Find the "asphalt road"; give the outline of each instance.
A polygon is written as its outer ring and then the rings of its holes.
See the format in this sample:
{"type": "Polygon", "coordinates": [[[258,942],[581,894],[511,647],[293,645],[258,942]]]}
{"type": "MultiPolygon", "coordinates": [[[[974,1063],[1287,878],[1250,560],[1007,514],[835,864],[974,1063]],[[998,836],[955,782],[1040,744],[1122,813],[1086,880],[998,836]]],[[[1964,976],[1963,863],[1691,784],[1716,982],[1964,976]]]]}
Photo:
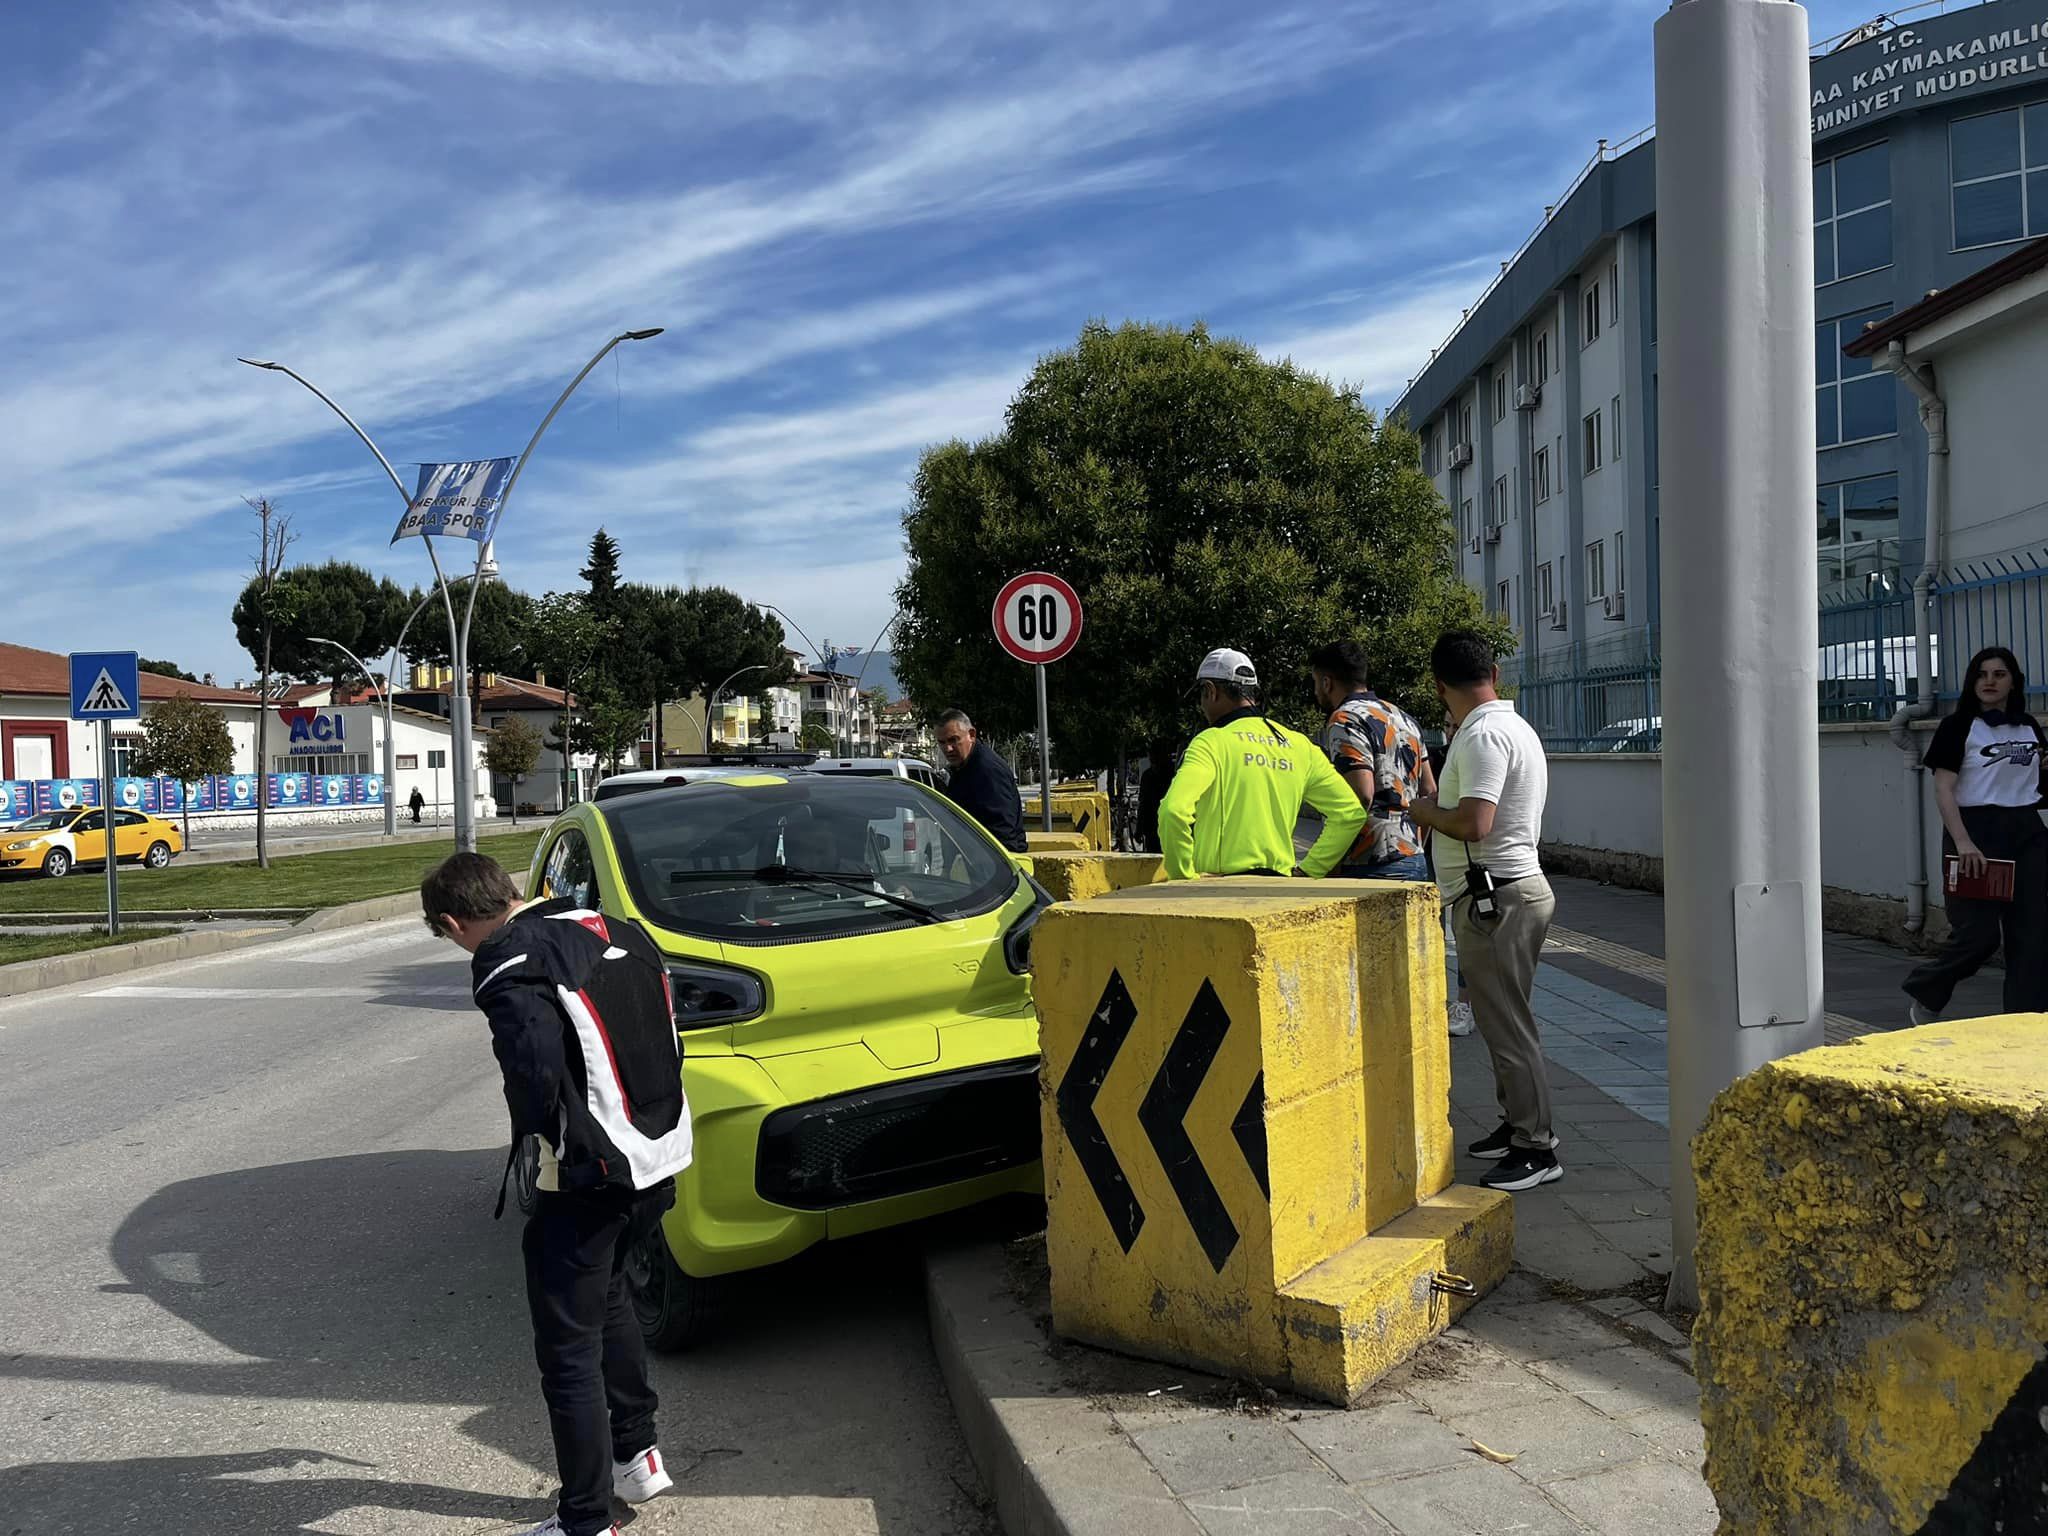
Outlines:
{"type": "MultiPolygon", "coordinates": [[[[503,1153],[503,1107],[483,1025],[466,1000],[464,957],[406,921],[357,928],[0,1003],[0,1536],[69,1532],[509,1532],[550,1514],[555,1481],[525,1320],[514,1217],[490,1219],[503,1153]]],[[[656,1361],[664,1445],[680,1487],[640,1510],[631,1531],[986,1536],[994,1530],[931,1357],[913,1238],[842,1244],[748,1283],[714,1345],[656,1361]]]]}

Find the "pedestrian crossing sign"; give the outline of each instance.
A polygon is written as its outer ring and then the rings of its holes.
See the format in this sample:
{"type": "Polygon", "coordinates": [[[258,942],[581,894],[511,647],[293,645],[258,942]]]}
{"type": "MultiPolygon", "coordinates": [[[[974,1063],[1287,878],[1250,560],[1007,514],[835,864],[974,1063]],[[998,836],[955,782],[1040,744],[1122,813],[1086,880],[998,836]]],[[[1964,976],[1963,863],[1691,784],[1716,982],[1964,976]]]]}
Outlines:
{"type": "Polygon", "coordinates": [[[130,651],[107,653],[70,653],[70,717],[78,720],[133,718],[140,716],[140,699],[138,653],[130,651]]]}

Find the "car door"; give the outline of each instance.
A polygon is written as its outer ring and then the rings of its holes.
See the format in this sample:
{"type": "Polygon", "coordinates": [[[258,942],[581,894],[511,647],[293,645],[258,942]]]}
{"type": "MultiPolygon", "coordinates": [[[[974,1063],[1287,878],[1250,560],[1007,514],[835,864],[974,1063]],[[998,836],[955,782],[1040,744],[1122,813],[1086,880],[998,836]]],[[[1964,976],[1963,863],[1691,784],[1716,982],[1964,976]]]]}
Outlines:
{"type": "Polygon", "coordinates": [[[70,828],[73,840],[73,858],[76,863],[102,862],[106,856],[106,813],[101,808],[88,811],[73,822],[70,828]]]}
{"type": "Polygon", "coordinates": [[[543,871],[541,895],[542,899],[569,898],[580,907],[597,909],[600,899],[592,855],[583,831],[571,826],[564,830],[551,851],[543,871]]]}
{"type": "Polygon", "coordinates": [[[116,856],[120,859],[139,859],[145,854],[153,836],[149,817],[140,813],[126,810],[115,810],[115,832],[116,856]]]}

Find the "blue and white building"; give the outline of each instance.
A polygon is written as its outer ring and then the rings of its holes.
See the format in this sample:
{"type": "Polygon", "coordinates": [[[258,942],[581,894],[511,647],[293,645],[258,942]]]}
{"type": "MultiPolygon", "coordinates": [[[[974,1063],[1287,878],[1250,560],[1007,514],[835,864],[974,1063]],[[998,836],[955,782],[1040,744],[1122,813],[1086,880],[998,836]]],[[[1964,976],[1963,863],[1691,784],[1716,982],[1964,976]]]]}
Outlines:
{"type": "MultiPolygon", "coordinates": [[[[1524,707],[1554,741],[1611,742],[1647,728],[1658,714],[1652,683],[1660,605],[1655,140],[1645,133],[1598,153],[1393,406],[1420,434],[1424,467],[1453,511],[1461,574],[1519,634],[1524,707]],[[1570,681],[1546,697],[1543,680],[1570,681]]],[[[1928,448],[1911,393],[1877,360],[1845,356],[1848,341],[2048,233],[2048,10],[2036,0],[1986,0],[1986,4],[1912,6],[1816,47],[1811,67],[1815,221],[1818,504],[1814,516],[1822,603],[1868,602],[1902,593],[1923,559],[1928,448]]],[[[2048,545],[2048,499],[2022,516],[2005,507],[1952,506],[1943,563],[1979,562],[2048,545]]]]}

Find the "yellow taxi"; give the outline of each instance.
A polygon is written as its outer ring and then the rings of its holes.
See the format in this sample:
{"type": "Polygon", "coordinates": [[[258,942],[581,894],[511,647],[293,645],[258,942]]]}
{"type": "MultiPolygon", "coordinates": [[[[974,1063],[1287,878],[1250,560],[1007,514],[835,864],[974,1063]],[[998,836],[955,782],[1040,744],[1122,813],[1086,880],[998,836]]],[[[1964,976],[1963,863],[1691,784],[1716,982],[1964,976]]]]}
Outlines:
{"type": "MultiPolygon", "coordinates": [[[[102,809],[79,807],[40,813],[0,831],[0,873],[38,872],[51,877],[62,877],[81,865],[104,865],[107,855],[106,818],[102,809]]],[[[115,856],[119,862],[138,862],[155,871],[165,868],[174,856],[184,851],[183,837],[176,823],[137,811],[117,808],[114,813],[115,856]]]]}

